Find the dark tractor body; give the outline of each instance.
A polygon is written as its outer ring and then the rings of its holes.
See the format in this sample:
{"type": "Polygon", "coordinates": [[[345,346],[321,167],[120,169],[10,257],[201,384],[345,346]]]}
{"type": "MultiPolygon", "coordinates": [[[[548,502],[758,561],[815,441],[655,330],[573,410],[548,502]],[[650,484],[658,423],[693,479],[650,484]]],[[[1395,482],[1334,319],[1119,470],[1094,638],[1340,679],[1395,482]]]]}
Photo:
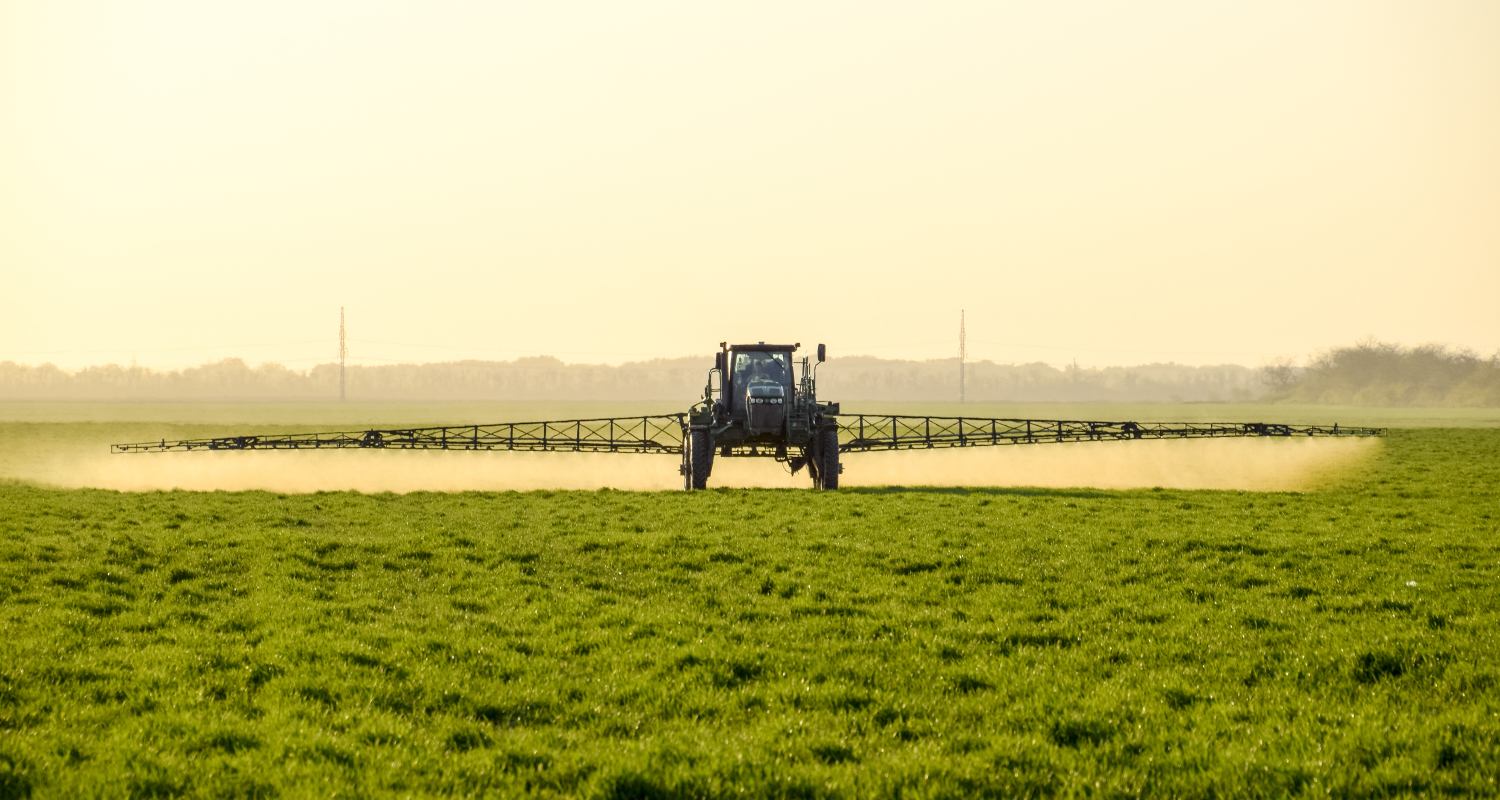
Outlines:
{"type": "MultiPolygon", "coordinates": [[[[816,488],[836,489],[840,472],[837,417],[838,403],[819,403],[816,396],[816,367],[806,356],[801,359],[799,377],[793,358],[801,344],[757,344],[722,345],[709,374],[702,401],[689,410],[684,444],[682,469],[686,489],[705,489],[715,457],[770,457],[788,464],[794,473],[807,466],[816,488]]],[[[825,360],[826,349],[819,344],[817,363],[825,360]]]]}

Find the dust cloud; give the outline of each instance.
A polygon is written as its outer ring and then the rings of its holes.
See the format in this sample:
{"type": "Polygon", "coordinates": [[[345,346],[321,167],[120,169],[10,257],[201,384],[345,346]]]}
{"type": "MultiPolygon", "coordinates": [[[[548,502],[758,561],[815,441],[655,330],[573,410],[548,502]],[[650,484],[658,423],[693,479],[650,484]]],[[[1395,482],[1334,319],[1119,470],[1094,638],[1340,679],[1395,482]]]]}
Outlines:
{"type": "MultiPolygon", "coordinates": [[[[169,490],[263,490],[293,493],[345,490],[368,492],[462,491],[613,488],[627,490],[681,489],[676,457],[615,454],[366,451],[265,452],[66,455],[11,465],[6,477],[66,488],[92,487],[130,491],[169,490]]],[[[1373,454],[1380,442],[1367,439],[1227,439],[1190,441],[1140,441],[846,454],[842,486],[991,486],[1219,489],[1274,491],[1309,489],[1336,478],[1373,454]]],[[[718,459],[710,483],[712,487],[803,488],[811,484],[805,470],[794,477],[770,459],[718,459]]]]}
{"type": "Polygon", "coordinates": [[[845,468],[845,485],[905,485],[1083,487],[1108,489],[1155,488],[1286,491],[1311,489],[1340,477],[1373,454],[1380,444],[1376,439],[1247,438],[1239,439],[1110,442],[976,448],[972,450],[919,451],[875,453],[857,457],[845,468]]]}

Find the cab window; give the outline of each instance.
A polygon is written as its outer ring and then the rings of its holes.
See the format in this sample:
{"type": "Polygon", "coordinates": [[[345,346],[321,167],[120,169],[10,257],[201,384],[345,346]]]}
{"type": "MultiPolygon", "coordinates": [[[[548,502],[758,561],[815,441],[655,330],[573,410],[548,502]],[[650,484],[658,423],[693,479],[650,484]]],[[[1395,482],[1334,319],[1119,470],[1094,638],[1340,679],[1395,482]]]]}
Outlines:
{"type": "Polygon", "coordinates": [[[768,383],[786,386],[790,374],[788,354],[779,352],[743,352],[736,354],[734,365],[734,378],[737,384],[743,387],[761,383],[768,383]]]}

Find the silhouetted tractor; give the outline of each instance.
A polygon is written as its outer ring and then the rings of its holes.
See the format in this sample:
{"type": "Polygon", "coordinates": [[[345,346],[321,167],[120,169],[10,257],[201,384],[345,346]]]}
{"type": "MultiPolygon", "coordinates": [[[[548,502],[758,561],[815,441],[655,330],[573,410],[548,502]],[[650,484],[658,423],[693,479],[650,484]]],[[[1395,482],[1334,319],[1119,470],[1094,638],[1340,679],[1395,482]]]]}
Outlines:
{"type": "MultiPolygon", "coordinates": [[[[839,452],[838,403],[819,403],[816,394],[816,366],[805,356],[798,365],[793,360],[800,344],[782,345],[761,343],[729,345],[721,343],[701,401],[689,411],[681,472],[685,477],[685,489],[704,489],[711,474],[715,455],[726,457],[770,456],[789,465],[794,474],[806,465],[816,488],[837,489],[840,470],[839,452]]],[[[820,365],[826,358],[826,347],[818,345],[817,361],[820,365]]]]}
{"type": "Polygon", "coordinates": [[[705,489],[716,457],[767,457],[785,463],[794,474],[806,466],[816,488],[837,489],[842,468],[840,454],[849,452],[1115,440],[1308,436],[1380,436],[1383,429],[1252,422],[1155,422],[1021,419],[873,414],[841,414],[839,404],[816,399],[816,367],[827,359],[825,346],[818,344],[816,365],[806,357],[793,363],[800,345],[756,344],[720,345],[701,401],[682,414],[384,429],[319,433],[283,433],[117,444],[110,448],[117,453],[211,450],[286,450],[348,448],[395,450],[430,449],[648,453],[679,455],[686,489],[705,489]]]}

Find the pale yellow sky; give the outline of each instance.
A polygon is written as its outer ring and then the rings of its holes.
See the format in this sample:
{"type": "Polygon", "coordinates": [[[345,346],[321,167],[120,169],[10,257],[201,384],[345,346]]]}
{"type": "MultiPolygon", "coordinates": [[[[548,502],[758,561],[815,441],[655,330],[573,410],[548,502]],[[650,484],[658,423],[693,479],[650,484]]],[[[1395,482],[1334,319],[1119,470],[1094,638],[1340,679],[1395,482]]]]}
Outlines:
{"type": "Polygon", "coordinates": [[[720,339],[827,341],[834,356],[945,357],[955,350],[958,308],[967,308],[971,359],[1119,364],[1153,361],[1262,363],[1373,337],[1406,343],[1443,342],[1496,353],[1500,338],[1500,2],[1476,2],[712,3],[79,2],[0,0],[0,360],[79,366],[116,360],[169,368],[234,355],[304,367],[334,357],[338,306],[348,306],[355,363],[553,354],[573,362],[709,353],[720,339]]]}

